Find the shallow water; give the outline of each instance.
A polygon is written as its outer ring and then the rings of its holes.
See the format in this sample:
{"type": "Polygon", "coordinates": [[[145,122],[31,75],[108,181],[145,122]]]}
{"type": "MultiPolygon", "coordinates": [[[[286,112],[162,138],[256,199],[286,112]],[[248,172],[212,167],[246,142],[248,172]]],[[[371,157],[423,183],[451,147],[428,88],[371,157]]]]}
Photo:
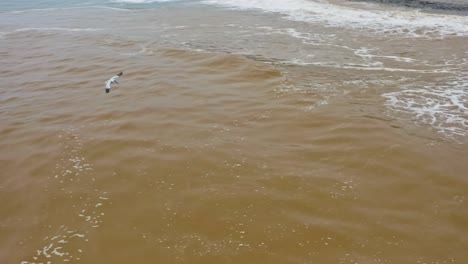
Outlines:
{"type": "Polygon", "coordinates": [[[0,259],[2,263],[403,263],[465,263],[468,234],[467,186],[466,170],[468,113],[467,106],[467,17],[390,6],[336,1],[332,3],[293,0],[270,3],[266,1],[172,1],[141,4],[118,2],[73,2],[68,6],[11,6],[0,12],[0,79],[0,160],[2,171],[0,175],[0,259]],[[104,93],[104,81],[121,70],[125,74],[108,95],[104,93]]]}

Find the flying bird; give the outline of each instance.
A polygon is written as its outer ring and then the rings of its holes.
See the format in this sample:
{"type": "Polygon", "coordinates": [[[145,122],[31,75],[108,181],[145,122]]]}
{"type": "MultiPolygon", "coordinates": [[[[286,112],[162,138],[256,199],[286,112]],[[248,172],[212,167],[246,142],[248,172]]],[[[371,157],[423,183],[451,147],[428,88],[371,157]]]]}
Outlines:
{"type": "Polygon", "coordinates": [[[109,93],[111,88],[111,84],[115,83],[118,84],[117,79],[121,77],[123,74],[121,71],[120,73],[114,76],[107,81],[105,82],[106,86],[106,90],[105,88],[106,93],[109,93]]]}

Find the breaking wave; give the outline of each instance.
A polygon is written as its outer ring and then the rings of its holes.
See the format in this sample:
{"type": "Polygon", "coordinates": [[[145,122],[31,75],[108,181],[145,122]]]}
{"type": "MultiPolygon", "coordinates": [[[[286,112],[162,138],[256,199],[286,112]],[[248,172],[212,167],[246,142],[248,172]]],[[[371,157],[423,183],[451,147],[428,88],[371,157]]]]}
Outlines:
{"type": "Polygon", "coordinates": [[[303,0],[283,0],[279,1],[257,0],[204,0],[203,3],[213,5],[220,6],[242,10],[260,10],[264,12],[270,12],[282,14],[288,19],[298,21],[313,23],[325,23],[330,26],[369,30],[377,33],[390,34],[402,34],[413,37],[428,37],[452,35],[461,36],[468,36],[468,17],[437,14],[422,13],[416,10],[396,10],[392,11],[380,10],[360,9],[337,5],[326,2],[319,2],[303,0]]]}

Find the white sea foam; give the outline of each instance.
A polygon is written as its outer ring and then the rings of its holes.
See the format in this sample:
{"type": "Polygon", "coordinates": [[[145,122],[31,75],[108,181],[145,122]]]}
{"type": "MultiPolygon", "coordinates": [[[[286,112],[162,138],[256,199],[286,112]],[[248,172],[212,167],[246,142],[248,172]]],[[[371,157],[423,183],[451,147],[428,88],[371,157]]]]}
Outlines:
{"type": "Polygon", "coordinates": [[[447,69],[438,69],[428,70],[405,68],[400,68],[384,67],[373,63],[367,64],[340,64],[336,63],[316,62],[306,62],[301,59],[293,59],[288,61],[277,62],[278,64],[291,65],[299,65],[303,66],[307,65],[327,68],[346,69],[358,70],[363,71],[373,71],[396,72],[410,72],[427,74],[436,73],[448,73],[451,71],[447,69]]]}
{"type": "Polygon", "coordinates": [[[52,8],[41,8],[33,9],[19,10],[7,12],[3,13],[10,14],[18,14],[32,12],[43,12],[62,11],[68,10],[83,9],[97,9],[95,8],[102,9],[107,9],[119,11],[123,11],[128,12],[133,10],[107,6],[81,6],[79,7],[72,7],[52,8]]]}
{"type": "Polygon", "coordinates": [[[37,11],[43,11],[45,12],[58,10],[62,10],[65,8],[40,8],[36,9],[32,9],[22,10],[18,10],[7,12],[4,13],[11,14],[18,14],[30,12],[37,11]]]}
{"type": "Polygon", "coordinates": [[[98,28],[60,28],[54,27],[52,28],[23,28],[15,30],[15,32],[34,31],[59,31],[78,32],[87,32],[100,31],[104,29],[98,28]]]}
{"type": "Polygon", "coordinates": [[[60,226],[57,231],[59,235],[57,235],[50,239],[47,237],[43,239],[48,244],[39,249],[36,250],[36,254],[32,257],[33,261],[22,261],[21,264],[28,264],[51,263],[61,263],[68,260],[72,259],[79,260],[79,255],[83,251],[76,251],[69,248],[68,249],[65,248],[66,244],[72,241],[76,243],[81,240],[85,240],[85,235],[83,234],[76,233],[76,231],[71,230],[66,226],[60,226]],[[57,238],[63,238],[57,242],[52,241],[57,238]]]}
{"type": "Polygon", "coordinates": [[[433,126],[438,132],[442,132],[450,137],[455,136],[465,136],[468,132],[468,76],[458,77],[442,85],[436,85],[434,84],[421,86],[409,85],[400,91],[382,94],[387,100],[386,105],[395,112],[400,112],[412,116],[417,122],[433,126]]]}
{"type": "Polygon", "coordinates": [[[454,35],[460,35],[464,36],[468,35],[468,17],[451,15],[429,14],[411,10],[405,11],[399,10],[391,11],[358,9],[344,6],[335,5],[330,3],[302,0],[278,0],[274,1],[268,0],[203,0],[203,3],[208,4],[244,10],[249,9],[278,13],[283,15],[290,20],[317,23],[324,23],[330,26],[370,30],[374,32],[389,34],[402,34],[406,36],[419,37],[454,35]]]}

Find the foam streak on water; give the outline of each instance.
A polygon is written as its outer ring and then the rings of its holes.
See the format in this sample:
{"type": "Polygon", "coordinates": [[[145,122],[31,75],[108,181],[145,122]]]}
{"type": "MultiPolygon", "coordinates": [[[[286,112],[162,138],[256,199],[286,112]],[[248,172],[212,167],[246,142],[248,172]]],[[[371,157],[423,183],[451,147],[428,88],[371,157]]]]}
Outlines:
{"type": "MultiPolygon", "coordinates": [[[[70,127],[62,130],[57,137],[63,141],[63,151],[61,160],[56,164],[53,177],[49,177],[48,188],[58,188],[58,196],[62,203],[67,203],[72,204],[70,208],[62,209],[72,212],[71,220],[64,222],[59,227],[48,224],[47,228],[48,232],[41,242],[42,246],[38,249],[26,260],[22,260],[20,264],[51,263],[58,263],[75,262],[80,261],[83,254],[83,248],[89,240],[89,236],[92,235],[92,231],[102,225],[104,214],[102,211],[103,203],[109,204],[106,197],[107,193],[99,190],[95,187],[95,176],[93,172],[93,168],[81,154],[85,141],[81,138],[77,129],[70,127]],[[84,192],[81,190],[77,190],[76,186],[84,186],[91,189],[84,192]],[[71,227],[69,222],[80,222],[78,226],[71,227]]],[[[52,219],[51,222],[60,222],[60,219],[52,219]]]]}
{"type": "Polygon", "coordinates": [[[392,110],[409,114],[414,116],[416,122],[421,122],[421,123],[433,126],[436,130],[449,136],[457,135],[462,137],[467,135],[468,131],[468,75],[463,75],[442,84],[424,84],[419,86],[407,85],[400,91],[382,94],[388,100],[386,103],[392,110]]]}

